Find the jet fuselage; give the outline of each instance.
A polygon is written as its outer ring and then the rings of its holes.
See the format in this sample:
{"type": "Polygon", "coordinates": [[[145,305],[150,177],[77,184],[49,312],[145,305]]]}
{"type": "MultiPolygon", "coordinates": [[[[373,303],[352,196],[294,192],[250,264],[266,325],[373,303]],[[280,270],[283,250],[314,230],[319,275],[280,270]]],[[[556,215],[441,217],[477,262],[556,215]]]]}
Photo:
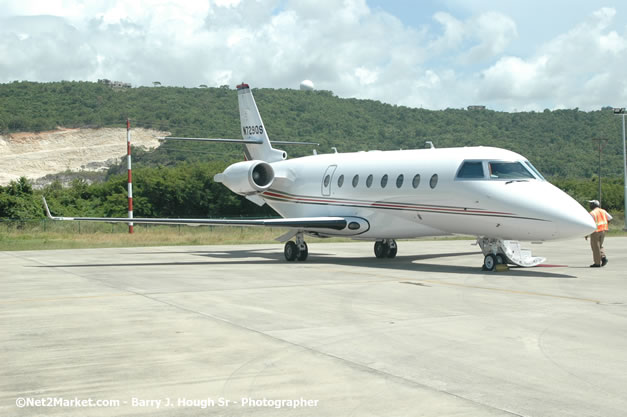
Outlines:
{"type": "Polygon", "coordinates": [[[399,238],[453,234],[464,234],[512,240],[546,240],[582,236],[589,233],[592,223],[587,211],[569,196],[542,178],[522,155],[502,149],[487,147],[452,148],[325,154],[274,162],[275,179],[272,186],[260,196],[282,216],[287,218],[302,217],[350,216],[365,218],[370,223],[370,229],[357,237],[362,239],[399,238]],[[517,162],[528,172],[497,175],[490,174],[490,163],[517,162]],[[465,161],[481,163],[484,173],[482,178],[459,176],[459,169],[465,161]]]}

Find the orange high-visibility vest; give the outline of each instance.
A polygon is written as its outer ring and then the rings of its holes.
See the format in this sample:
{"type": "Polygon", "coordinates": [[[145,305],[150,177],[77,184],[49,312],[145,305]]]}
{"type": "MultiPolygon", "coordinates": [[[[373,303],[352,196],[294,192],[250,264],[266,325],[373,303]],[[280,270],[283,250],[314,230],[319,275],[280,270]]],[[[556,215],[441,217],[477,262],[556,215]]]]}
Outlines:
{"type": "Polygon", "coordinates": [[[597,232],[606,231],[609,229],[608,224],[607,213],[606,211],[598,207],[596,208],[590,212],[591,215],[594,219],[597,226],[597,232]]]}

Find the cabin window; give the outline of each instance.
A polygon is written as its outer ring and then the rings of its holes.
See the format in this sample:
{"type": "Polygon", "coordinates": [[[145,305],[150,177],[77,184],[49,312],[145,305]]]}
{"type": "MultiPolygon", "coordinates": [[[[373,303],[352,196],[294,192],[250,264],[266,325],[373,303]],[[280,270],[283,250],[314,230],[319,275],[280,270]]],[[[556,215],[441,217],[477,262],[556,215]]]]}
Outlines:
{"type": "Polygon", "coordinates": [[[330,180],[330,175],[326,175],[324,179],[324,186],[325,188],[329,186],[330,180]]]}
{"type": "Polygon", "coordinates": [[[353,187],[356,187],[358,185],[359,181],[359,175],[355,175],[353,178],[352,183],[353,187]]]}
{"type": "Polygon", "coordinates": [[[403,174],[401,174],[397,177],[396,184],[397,188],[401,188],[403,184],[404,178],[403,174]]]}
{"type": "Polygon", "coordinates": [[[366,184],[367,188],[370,188],[373,182],[373,175],[371,174],[367,177],[366,184]]]}
{"type": "Polygon", "coordinates": [[[381,179],[381,187],[384,188],[386,187],[388,180],[388,176],[386,173],[381,179]]]}
{"type": "Polygon", "coordinates": [[[419,185],[420,183],[420,174],[416,174],[413,179],[412,181],[412,185],[415,190],[419,185]]]}
{"type": "Polygon", "coordinates": [[[465,161],[462,165],[457,174],[457,178],[464,179],[480,179],[484,178],[483,162],[479,161],[465,161]]]}
{"type": "Polygon", "coordinates": [[[342,187],[344,180],[344,175],[340,175],[337,182],[338,187],[342,187]]]}
{"type": "Polygon", "coordinates": [[[433,189],[437,186],[438,180],[438,176],[437,174],[433,174],[430,180],[430,185],[431,189],[433,189]]]}
{"type": "Polygon", "coordinates": [[[534,175],[520,162],[511,162],[493,161],[488,163],[489,167],[490,177],[492,179],[504,179],[508,180],[525,179],[535,179],[534,175]]]}

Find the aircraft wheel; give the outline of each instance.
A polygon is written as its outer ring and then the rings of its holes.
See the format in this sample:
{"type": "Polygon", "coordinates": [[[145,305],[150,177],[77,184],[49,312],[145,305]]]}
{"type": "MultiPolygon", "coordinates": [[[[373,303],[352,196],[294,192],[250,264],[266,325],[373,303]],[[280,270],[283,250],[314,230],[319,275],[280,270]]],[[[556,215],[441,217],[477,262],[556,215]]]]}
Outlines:
{"type": "Polygon", "coordinates": [[[297,261],[304,261],[307,259],[308,255],[308,247],[306,243],[304,241],[301,246],[298,249],[297,261]]]}
{"type": "Polygon", "coordinates": [[[395,258],[397,254],[398,248],[398,247],[395,241],[393,240],[390,242],[393,244],[389,245],[389,248],[387,256],[389,258],[395,258]]]}
{"type": "Polygon", "coordinates": [[[496,261],[496,256],[492,254],[490,254],[485,256],[484,260],[484,264],[483,266],[485,271],[494,271],[497,262],[496,261]]]}
{"type": "Polygon", "coordinates": [[[495,256],[496,264],[506,264],[505,256],[502,254],[498,254],[495,256]]]}
{"type": "Polygon", "coordinates": [[[376,257],[379,258],[385,258],[388,254],[389,250],[389,246],[382,241],[376,241],[374,247],[374,252],[376,257]]]}
{"type": "Polygon", "coordinates": [[[291,241],[289,241],[285,244],[284,251],[284,255],[286,260],[291,262],[292,261],[296,260],[299,254],[299,251],[297,246],[295,242],[291,241]]]}

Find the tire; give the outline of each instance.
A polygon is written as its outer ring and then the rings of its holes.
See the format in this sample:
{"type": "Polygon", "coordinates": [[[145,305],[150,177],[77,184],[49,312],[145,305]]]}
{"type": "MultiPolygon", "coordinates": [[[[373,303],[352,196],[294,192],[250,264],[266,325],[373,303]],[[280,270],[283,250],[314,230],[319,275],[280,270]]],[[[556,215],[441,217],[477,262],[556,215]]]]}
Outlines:
{"type": "Polygon", "coordinates": [[[496,262],[496,264],[507,264],[507,262],[505,256],[502,254],[498,254],[495,256],[496,262]]]}
{"type": "Polygon", "coordinates": [[[490,254],[485,256],[484,260],[484,264],[483,266],[486,271],[494,271],[496,267],[497,262],[496,261],[496,256],[492,254],[490,254]]]}
{"type": "Polygon", "coordinates": [[[387,257],[389,250],[389,246],[385,244],[381,241],[376,241],[374,247],[374,252],[376,257],[379,258],[383,258],[387,257]]]}
{"type": "Polygon", "coordinates": [[[297,247],[298,250],[298,254],[296,259],[299,261],[304,261],[307,259],[308,255],[308,247],[306,243],[304,242],[303,241],[303,246],[300,248],[297,247]]]}
{"type": "Polygon", "coordinates": [[[394,243],[393,247],[389,247],[387,257],[391,259],[396,257],[398,249],[398,247],[395,241],[393,241],[394,243]]]}
{"type": "Polygon", "coordinates": [[[299,254],[299,251],[297,246],[294,241],[289,241],[285,244],[284,251],[284,255],[286,260],[291,262],[292,261],[296,260],[299,254]]]}

